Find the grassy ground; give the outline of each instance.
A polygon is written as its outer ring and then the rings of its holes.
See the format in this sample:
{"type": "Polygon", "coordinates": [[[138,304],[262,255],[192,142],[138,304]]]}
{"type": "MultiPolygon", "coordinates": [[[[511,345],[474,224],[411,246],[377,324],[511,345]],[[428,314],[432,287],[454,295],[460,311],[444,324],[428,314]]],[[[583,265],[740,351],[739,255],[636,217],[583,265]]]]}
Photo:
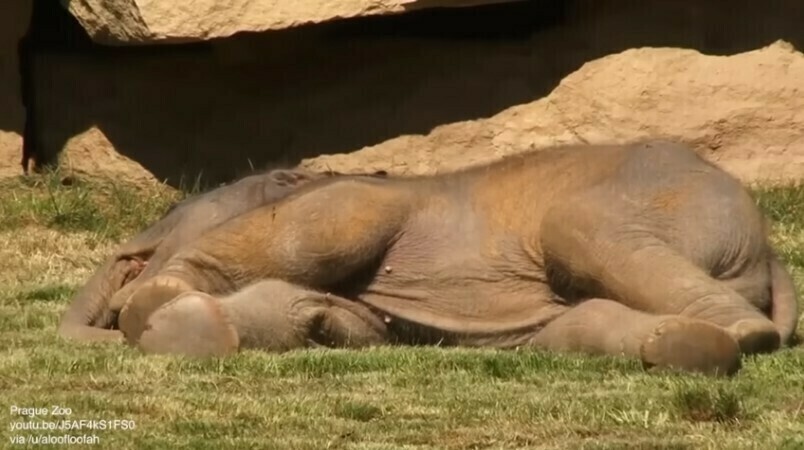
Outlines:
{"type": "MultiPolygon", "coordinates": [[[[180,358],[144,356],[131,349],[113,345],[80,346],[59,340],[54,333],[59,316],[74,292],[115,243],[158,216],[177,195],[158,189],[138,189],[74,182],[65,187],[53,175],[35,181],[11,180],[0,184],[0,401],[4,447],[17,448],[9,440],[16,436],[96,435],[102,448],[167,448],[185,446],[204,448],[379,448],[804,448],[804,347],[746,360],[742,373],[728,381],[685,375],[648,375],[632,360],[550,355],[528,351],[508,352],[427,348],[380,348],[369,351],[301,351],[278,356],[247,351],[229,359],[200,361],[180,358]],[[47,416],[43,420],[132,420],[135,429],[66,431],[13,431],[9,428],[25,418],[11,413],[11,407],[70,408],[71,415],[47,416]]],[[[799,288],[804,284],[804,188],[757,189],[757,200],[775,221],[773,238],[794,273],[799,288]]]]}

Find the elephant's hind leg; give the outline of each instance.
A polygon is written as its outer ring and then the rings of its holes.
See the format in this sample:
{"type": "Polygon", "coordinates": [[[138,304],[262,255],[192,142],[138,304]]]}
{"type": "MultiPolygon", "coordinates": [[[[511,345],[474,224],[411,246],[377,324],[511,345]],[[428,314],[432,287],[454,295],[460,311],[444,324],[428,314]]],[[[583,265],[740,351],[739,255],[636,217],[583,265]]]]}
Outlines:
{"type": "Polygon", "coordinates": [[[600,355],[623,356],[640,359],[646,368],[683,370],[718,375],[731,375],[740,369],[740,349],[737,343],[724,329],[702,320],[674,315],[653,315],[632,309],[614,301],[601,299],[593,299],[584,302],[554,320],[536,335],[532,343],[538,347],[556,351],[580,352],[600,355]]]}
{"type": "Polygon", "coordinates": [[[258,349],[270,351],[282,351],[318,345],[333,347],[362,347],[387,343],[384,323],[361,305],[338,297],[309,290],[280,280],[269,280],[257,283],[229,296],[217,299],[207,294],[194,291],[182,294],[157,310],[148,319],[138,346],[147,353],[164,353],[197,356],[221,356],[233,353],[240,349],[258,349]]]}
{"type": "Polygon", "coordinates": [[[727,329],[739,343],[743,352],[748,354],[772,351],[780,347],[780,336],[773,322],[761,310],[724,283],[713,278],[689,259],[655,236],[649,227],[638,223],[639,212],[628,211],[624,216],[633,222],[615,216],[598,205],[603,203],[597,198],[595,202],[587,200],[571,203],[575,208],[555,208],[542,224],[542,245],[547,263],[575,280],[594,281],[596,295],[604,295],[637,310],[658,314],[674,314],[704,320],[727,329]]]}

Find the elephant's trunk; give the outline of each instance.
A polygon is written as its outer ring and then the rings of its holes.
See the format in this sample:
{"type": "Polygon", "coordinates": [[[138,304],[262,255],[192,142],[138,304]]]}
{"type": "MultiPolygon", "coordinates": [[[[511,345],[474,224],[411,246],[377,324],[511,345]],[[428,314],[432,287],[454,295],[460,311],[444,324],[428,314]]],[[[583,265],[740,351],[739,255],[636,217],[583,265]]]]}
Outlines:
{"type": "Polygon", "coordinates": [[[118,291],[121,287],[137,276],[142,269],[143,262],[135,259],[122,259],[116,255],[107,259],[103,266],[99,268],[75,296],[62,317],[59,327],[59,334],[64,337],[85,341],[99,341],[122,340],[122,332],[112,329],[117,315],[109,307],[109,301],[114,293],[118,291]]]}
{"type": "Polygon", "coordinates": [[[770,261],[771,287],[772,304],[771,313],[771,318],[776,326],[781,338],[781,342],[785,344],[789,343],[795,331],[798,320],[798,306],[794,283],[790,274],[779,260],[777,256],[773,255],[770,261]]]}

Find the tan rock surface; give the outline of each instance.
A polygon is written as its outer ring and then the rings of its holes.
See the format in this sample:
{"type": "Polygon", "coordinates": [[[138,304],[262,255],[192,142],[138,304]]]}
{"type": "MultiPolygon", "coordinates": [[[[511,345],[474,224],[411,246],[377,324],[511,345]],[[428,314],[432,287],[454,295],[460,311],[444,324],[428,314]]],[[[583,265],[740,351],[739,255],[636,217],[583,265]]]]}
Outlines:
{"type": "Polygon", "coordinates": [[[82,177],[89,177],[133,184],[140,186],[158,184],[158,180],[140,164],[118,153],[105,135],[96,127],[92,127],[87,130],[73,137],[65,143],[66,151],[60,155],[59,164],[60,172],[66,175],[72,175],[82,177]]]}
{"type": "Polygon", "coordinates": [[[693,50],[662,48],[633,49],[591,61],[565,78],[548,96],[528,104],[511,107],[489,118],[439,126],[426,135],[405,135],[347,154],[326,155],[304,160],[302,166],[316,170],[334,170],[347,173],[369,170],[384,170],[397,174],[428,174],[478,164],[530,149],[540,149],[560,144],[625,142],[657,137],[676,139],[691,144],[702,154],[746,182],[804,179],[804,55],[782,41],[764,48],[731,56],[708,56],[693,50]]]}
{"type": "Polygon", "coordinates": [[[184,1],[162,0],[62,0],[95,41],[109,43],[135,43],[164,41],[177,42],[197,41],[230,36],[238,32],[274,30],[336,19],[398,13],[410,10],[435,7],[452,7],[499,3],[510,0],[296,0],[188,0],[184,1]]]}
{"type": "MultiPolygon", "coordinates": [[[[160,181],[140,164],[118,153],[105,135],[95,126],[70,138],[65,144],[65,150],[59,157],[59,171],[62,176],[72,176],[132,184],[143,186],[160,184],[160,181]]],[[[21,138],[15,133],[4,133],[0,130],[0,179],[22,175],[23,172],[20,163],[21,150],[20,145],[21,138]]]]}

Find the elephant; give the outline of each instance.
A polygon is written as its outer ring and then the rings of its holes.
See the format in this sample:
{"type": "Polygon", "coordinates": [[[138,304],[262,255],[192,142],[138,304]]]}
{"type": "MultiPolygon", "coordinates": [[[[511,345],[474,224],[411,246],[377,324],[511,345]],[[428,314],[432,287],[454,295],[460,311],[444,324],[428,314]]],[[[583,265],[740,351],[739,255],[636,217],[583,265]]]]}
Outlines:
{"type": "MultiPolygon", "coordinates": [[[[297,168],[293,169],[275,169],[245,177],[235,182],[188,198],[174,205],[156,222],[121,245],[113,255],[109,256],[73,298],[69,306],[62,316],[58,332],[63,337],[87,342],[102,341],[123,341],[123,336],[117,327],[117,320],[122,304],[116,305],[110,302],[114,293],[122,290],[124,295],[132,280],[143,280],[158,272],[162,264],[169,259],[184,245],[194,240],[205,232],[238,215],[286,196],[302,185],[313,180],[339,175],[334,172],[316,173],[297,168]]],[[[383,176],[382,172],[372,175],[383,176]]]]}
{"type": "Polygon", "coordinates": [[[165,261],[154,275],[113,295],[111,304],[122,304],[118,324],[127,342],[146,353],[223,357],[248,348],[278,352],[313,346],[356,348],[390,344],[432,344],[503,349],[525,347],[546,351],[622,356],[638,360],[648,370],[680,370],[728,377],[739,371],[743,355],[771,352],[791,342],[797,323],[797,297],[791,277],[769,243],[767,222],[748,191],[738,180],[681,143],[664,139],[613,145],[569,145],[514,155],[487,164],[435,175],[379,178],[347,176],[319,179],[297,187],[292,194],[232,218],[182,246],[165,261]]]}

